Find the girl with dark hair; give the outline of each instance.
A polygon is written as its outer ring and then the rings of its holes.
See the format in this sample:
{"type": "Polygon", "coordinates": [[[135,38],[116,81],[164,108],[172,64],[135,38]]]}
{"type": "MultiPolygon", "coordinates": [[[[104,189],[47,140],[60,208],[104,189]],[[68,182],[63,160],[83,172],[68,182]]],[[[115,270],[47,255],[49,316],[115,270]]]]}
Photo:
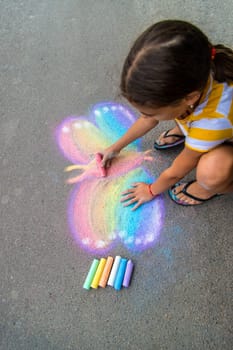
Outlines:
{"type": "Polygon", "coordinates": [[[134,204],[133,210],[168,189],[170,197],[177,203],[183,205],[198,205],[214,197],[218,194],[233,192],[233,50],[222,45],[212,45],[204,33],[192,24],[177,20],[166,20],[153,25],[140,35],[129,52],[123,67],[121,79],[121,87],[122,95],[140,112],[141,116],[121,138],[103,152],[102,166],[107,167],[111,166],[111,161],[123,148],[155,127],[160,121],[175,120],[176,124],[174,128],[163,133],[153,146],[160,151],[184,143],[184,148],[169,168],[162,172],[156,181],[150,185],[143,183],[134,183],[130,189],[124,191],[122,201],[127,205],[134,204]],[[187,183],[177,182],[196,167],[196,179],[187,183]]]}

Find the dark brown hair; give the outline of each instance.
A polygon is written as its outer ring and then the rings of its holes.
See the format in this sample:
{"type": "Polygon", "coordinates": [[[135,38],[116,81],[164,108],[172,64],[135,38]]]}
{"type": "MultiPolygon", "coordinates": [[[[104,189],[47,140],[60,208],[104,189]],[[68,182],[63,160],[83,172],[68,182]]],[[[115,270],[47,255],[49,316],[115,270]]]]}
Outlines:
{"type": "Polygon", "coordinates": [[[220,82],[228,82],[233,81],[233,51],[229,48],[219,45],[213,46],[205,34],[195,26],[187,22],[176,20],[166,20],[153,25],[141,34],[132,47],[124,63],[121,78],[121,89],[122,95],[131,102],[141,105],[145,105],[153,107],[159,107],[171,105],[178,103],[186,96],[193,91],[202,91],[206,85],[212,69],[214,78],[220,82]],[[214,58],[212,58],[212,46],[217,50],[214,58]]]}

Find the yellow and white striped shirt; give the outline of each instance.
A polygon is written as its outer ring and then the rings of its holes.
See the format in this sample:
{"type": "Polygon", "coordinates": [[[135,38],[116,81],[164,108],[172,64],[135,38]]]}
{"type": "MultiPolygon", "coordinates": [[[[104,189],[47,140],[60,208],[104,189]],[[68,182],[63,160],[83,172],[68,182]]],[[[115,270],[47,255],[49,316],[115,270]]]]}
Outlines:
{"type": "Polygon", "coordinates": [[[233,84],[221,83],[216,81],[210,76],[208,83],[204,91],[198,106],[195,108],[194,112],[182,120],[176,119],[176,121],[181,129],[185,136],[185,146],[199,152],[207,152],[220,144],[233,138],[233,84]]]}

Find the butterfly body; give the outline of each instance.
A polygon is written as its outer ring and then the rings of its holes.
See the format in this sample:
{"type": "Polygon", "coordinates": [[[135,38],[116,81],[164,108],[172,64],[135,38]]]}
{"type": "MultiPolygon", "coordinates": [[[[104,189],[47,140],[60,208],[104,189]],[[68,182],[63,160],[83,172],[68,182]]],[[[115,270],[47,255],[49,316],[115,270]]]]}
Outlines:
{"type": "MultiPolygon", "coordinates": [[[[106,176],[110,179],[120,176],[131,170],[133,168],[139,166],[146,160],[152,161],[153,158],[146,155],[151,151],[141,152],[126,151],[113,160],[111,166],[106,171],[106,176]]],[[[98,178],[103,177],[100,171],[99,166],[96,161],[96,159],[92,159],[87,165],[79,166],[81,165],[74,165],[66,167],[65,170],[66,172],[74,170],[83,170],[83,172],[77,176],[68,179],[66,183],[73,184],[82,181],[86,178],[98,178]]]]}

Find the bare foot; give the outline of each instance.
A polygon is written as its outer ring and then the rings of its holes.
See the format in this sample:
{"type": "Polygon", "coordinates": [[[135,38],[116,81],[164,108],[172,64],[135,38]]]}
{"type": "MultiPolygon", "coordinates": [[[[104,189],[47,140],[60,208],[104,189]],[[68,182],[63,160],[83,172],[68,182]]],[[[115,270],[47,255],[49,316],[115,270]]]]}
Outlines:
{"type": "Polygon", "coordinates": [[[169,131],[165,138],[166,131],[162,133],[156,141],[157,144],[160,145],[168,144],[172,144],[179,140],[180,138],[176,136],[170,136],[169,138],[169,135],[177,135],[184,136],[181,130],[177,124],[173,129],[169,130],[169,131]]]}
{"type": "Polygon", "coordinates": [[[203,201],[207,200],[214,196],[216,194],[210,192],[206,190],[202,187],[196,182],[192,182],[188,187],[187,190],[187,194],[181,192],[184,188],[187,183],[183,183],[179,185],[172,189],[172,193],[175,194],[176,198],[185,205],[185,204],[190,205],[197,205],[203,203],[203,201]],[[195,199],[190,196],[194,196],[198,199],[195,199]],[[199,198],[201,199],[199,201],[198,198],[199,198]]]}

